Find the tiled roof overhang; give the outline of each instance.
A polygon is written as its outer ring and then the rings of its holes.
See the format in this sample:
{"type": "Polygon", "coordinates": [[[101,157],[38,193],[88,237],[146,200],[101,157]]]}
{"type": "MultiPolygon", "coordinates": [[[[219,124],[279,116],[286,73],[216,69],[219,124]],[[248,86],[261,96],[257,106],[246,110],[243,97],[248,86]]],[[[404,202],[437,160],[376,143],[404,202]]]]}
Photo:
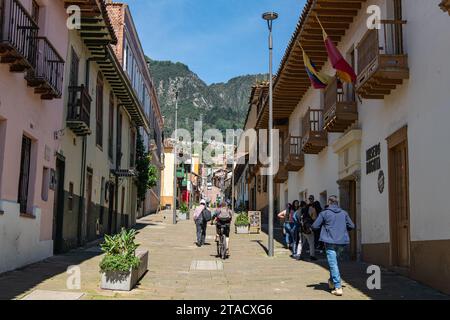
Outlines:
{"type": "MultiPolygon", "coordinates": [[[[323,67],[328,58],[320,26],[316,18],[317,15],[329,35],[335,44],[338,44],[343,37],[366,0],[307,0],[307,1],[293,35],[286,50],[274,82],[273,103],[273,111],[274,121],[280,120],[288,118],[295,109],[297,105],[307,91],[311,86],[303,61],[302,52],[298,42],[300,42],[308,55],[313,61],[319,70],[323,67]]],[[[257,128],[267,128],[269,115],[268,104],[267,100],[265,106],[258,115],[257,128]]]]}

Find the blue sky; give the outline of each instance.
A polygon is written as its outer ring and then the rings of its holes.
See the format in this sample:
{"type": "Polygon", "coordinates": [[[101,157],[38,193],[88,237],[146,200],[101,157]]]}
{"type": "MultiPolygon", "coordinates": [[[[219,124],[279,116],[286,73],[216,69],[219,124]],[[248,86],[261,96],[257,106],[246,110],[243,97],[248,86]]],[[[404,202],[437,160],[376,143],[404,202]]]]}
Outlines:
{"type": "Polygon", "coordinates": [[[168,60],[185,63],[208,84],[227,81],[236,76],[247,74],[266,73],[268,66],[268,32],[266,23],[261,17],[262,13],[268,11],[277,11],[280,16],[274,25],[274,73],[278,70],[279,64],[289,41],[295,29],[296,24],[303,8],[305,0],[124,0],[129,4],[146,54],[157,60],[168,60]]]}

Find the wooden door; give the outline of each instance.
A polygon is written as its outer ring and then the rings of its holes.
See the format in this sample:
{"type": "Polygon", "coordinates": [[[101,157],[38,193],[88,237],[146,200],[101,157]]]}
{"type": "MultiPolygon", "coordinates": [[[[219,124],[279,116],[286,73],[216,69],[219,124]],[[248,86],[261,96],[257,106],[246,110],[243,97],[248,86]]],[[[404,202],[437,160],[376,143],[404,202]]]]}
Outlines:
{"type": "Polygon", "coordinates": [[[57,157],[56,164],[56,185],[54,201],[53,233],[54,247],[54,254],[58,254],[62,253],[63,237],[63,230],[64,208],[64,183],[65,167],[65,163],[63,159],[57,157]]]}
{"type": "Polygon", "coordinates": [[[93,177],[92,173],[88,172],[87,177],[87,184],[86,211],[86,220],[85,220],[87,224],[86,227],[87,235],[86,233],[86,238],[88,241],[93,240],[92,235],[96,234],[95,233],[95,225],[92,221],[92,195],[93,177]]]}
{"type": "Polygon", "coordinates": [[[390,199],[391,245],[392,265],[401,268],[409,268],[410,264],[410,225],[409,202],[409,188],[408,149],[408,143],[407,141],[406,128],[389,139],[389,145],[389,189],[390,199]]]}
{"type": "MultiPolygon", "coordinates": [[[[349,182],[349,212],[348,212],[352,221],[356,224],[356,215],[357,207],[356,194],[357,196],[356,189],[356,181],[352,180],[350,181],[349,182]]],[[[353,230],[349,232],[350,240],[350,249],[349,247],[350,252],[349,252],[351,261],[352,260],[356,260],[357,258],[357,238],[356,229],[353,230]]]]}

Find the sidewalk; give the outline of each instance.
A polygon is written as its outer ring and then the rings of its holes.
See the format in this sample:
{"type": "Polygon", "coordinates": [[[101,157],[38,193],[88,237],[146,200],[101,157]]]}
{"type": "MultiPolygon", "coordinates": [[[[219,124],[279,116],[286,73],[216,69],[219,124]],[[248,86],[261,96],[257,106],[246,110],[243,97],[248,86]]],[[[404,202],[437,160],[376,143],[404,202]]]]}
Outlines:
{"type": "Polygon", "coordinates": [[[136,289],[129,293],[105,291],[99,288],[100,277],[98,265],[101,259],[101,253],[98,247],[76,250],[64,255],[50,258],[45,261],[0,276],[0,299],[22,299],[33,293],[33,297],[48,297],[51,292],[61,293],[62,297],[81,297],[70,293],[82,294],[81,299],[192,299],[196,300],[227,299],[280,299],[284,300],[325,299],[339,300],[344,299],[449,299],[449,297],[413,281],[393,273],[384,271],[382,275],[382,289],[373,291],[366,289],[367,265],[348,262],[341,265],[344,284],[344,298],[331,296],[327,289],[328,272],[325,259],[320,259],[318,263],[300,262],[291,259],[287,250],[283,249],[281,244],[276,243],[275,257],[271,258],[267,257],[265,250],[268,235],[231,235],[231,258],[225,261],[215,259],[216,249],[214,238],[215,228],[209,226],[207,241],[211,244],[200,248],[195,247],[195,224],[191,221],[182,221],[172,226],[170,217],[162,213],[141,219],[137,227],[140,231],[137,240],[141,247],[150,251],[149,262],[149,270],[136,289]],[[78,265],[81,270],[81,290],[66,290],[67,266],[78,265]]]}

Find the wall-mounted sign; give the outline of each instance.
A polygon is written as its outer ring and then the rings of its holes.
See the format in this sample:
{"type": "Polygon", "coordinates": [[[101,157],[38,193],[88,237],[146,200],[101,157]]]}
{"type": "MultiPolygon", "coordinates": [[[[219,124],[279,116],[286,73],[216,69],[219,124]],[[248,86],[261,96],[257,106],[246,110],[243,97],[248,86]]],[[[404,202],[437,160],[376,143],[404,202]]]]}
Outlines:
{"type": "Polygon", "coordinates": [[[378,189],[381,195],[382,194],[383,194],[385,187],[385,176],[383,171],[382,170],[379,172],[378,181],[378,189]]]}
{"type": "Polygon", "coordinates": [[[370,174],[377,171],[381,169],[381,157],[380,159],[381,151],[381,144],[372,147],[366,151],[366,174],[370,174]]]}

